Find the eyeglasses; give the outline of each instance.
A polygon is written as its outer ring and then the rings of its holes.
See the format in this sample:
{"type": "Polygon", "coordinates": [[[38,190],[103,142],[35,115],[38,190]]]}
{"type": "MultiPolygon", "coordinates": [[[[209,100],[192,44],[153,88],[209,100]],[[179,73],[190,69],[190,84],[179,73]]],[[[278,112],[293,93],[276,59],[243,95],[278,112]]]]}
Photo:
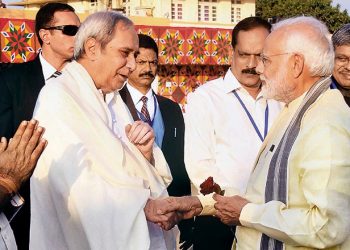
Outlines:
{"type": "Polygon", "coordinates": [[[152,67],[157,67],[158,61],[156,60],[152,61],[140,60],[136,60],[136,64],[140,65],[141,66],[146,66],[144,65],[148,64],[152,67]]]}
{"type": "Polygon", "coordinates": [[[267,63],[268,62],[272,60],[270,58],[272,57],[284,55],[291,54],[291,52],[284,52],[286,53],[281,53],[268,56],[264,55],[265,54],[260,54],[259,59],[263,64],[265,66],[267,63]]]}
{"type": "Polygon", "coordinates": [[[64,35],[71,36],[75,36],[78,31],[79,27],[75,25],[63,25],[59,26],[56,26],[44,28],[44,29],[51,30],[61,30],[64,35]]]}

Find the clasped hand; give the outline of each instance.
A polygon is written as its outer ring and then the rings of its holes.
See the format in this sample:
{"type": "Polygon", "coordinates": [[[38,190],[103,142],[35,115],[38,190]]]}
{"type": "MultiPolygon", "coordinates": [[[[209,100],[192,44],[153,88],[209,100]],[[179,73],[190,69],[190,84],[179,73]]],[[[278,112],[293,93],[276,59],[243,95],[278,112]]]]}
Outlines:
{"type": "Polygon", "coordinates": [[[202,206],[198,198],[194,196],[186,196],[182,197],[170,197],[162,199],[157,199],[153,200],[149,199],[144,209],[146,216],[147,220],[157,224],[165,230],[169,230],[173,227],[180,221],[183,219],[188,219],[193,217],[199,215],[202,210],[202,206]]]}

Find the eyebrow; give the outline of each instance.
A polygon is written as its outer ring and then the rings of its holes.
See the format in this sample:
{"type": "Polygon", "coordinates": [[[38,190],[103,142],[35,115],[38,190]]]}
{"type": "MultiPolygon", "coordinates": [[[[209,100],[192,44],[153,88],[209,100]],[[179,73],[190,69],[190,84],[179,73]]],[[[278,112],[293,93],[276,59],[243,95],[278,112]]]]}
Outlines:
{"type": "Polygon", "coordinates": [[[256,53],[258,54],[254,53],[250,53],[242,51],[238,49],[238,53],[248,55],[260,56],[262,54],[260,53],[256,53]]]}

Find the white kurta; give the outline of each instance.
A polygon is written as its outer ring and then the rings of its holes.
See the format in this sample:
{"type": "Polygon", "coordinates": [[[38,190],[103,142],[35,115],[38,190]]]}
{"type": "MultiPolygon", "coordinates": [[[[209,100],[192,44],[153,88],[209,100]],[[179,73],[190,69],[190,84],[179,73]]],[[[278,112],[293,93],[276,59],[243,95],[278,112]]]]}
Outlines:
{"type": "MultiPolygon", "coordinates": [[[[34,113],[34,117],[40,121],[40,125],[46,128],[45,137],[49,143],[38,163],[31,181],[31,226],[30,249],[166,249],[163,231],[156,225],[152,223],[147,223],[143,209],[149,197],[156,197],[167,196],[166,187],[171,180],[170,172],[162,154],[155,154],[156,168],[150,165],[134,145],[125,140],[125,134],[121,140],[113,132],[111,115],[105,102],[85,69],[78,63],[74,61],[66,66],[61,76],[55,79],[50,80],[40,93],[34,113]]],[[[125,123],[131,119],[125,105],[121,106],[116,103],[118,118],[125,123]]],[[[116,94],[116,102],[121,97],[116,94]]]]}

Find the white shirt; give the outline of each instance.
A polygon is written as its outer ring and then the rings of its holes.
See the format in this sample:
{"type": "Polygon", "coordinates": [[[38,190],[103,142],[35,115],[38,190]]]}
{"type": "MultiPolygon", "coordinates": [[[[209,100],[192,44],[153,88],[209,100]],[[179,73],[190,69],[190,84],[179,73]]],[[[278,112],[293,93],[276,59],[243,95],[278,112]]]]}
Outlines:
{"type": "MultiPolygon", "coordinates": [[[[126,87],[127,87],[129,91],[134,104],[136,109],[141,113],[142,105],[143,107],[143,102],[140,100],[142,96],[144,96],[141,92],[132,86],[127,82],[126,87]]],[[[151,121],[152,120],[153,120],[155,113],[155,104],[156,106],[154,99],[152,89],[149,89],[145,96],[148,98],[147,103],[147,109],[149,113],[151,121]]]]}
{"type": "Polygon", "coordinates": [[[40,52],[39,55],[39,59],[41,64],[44,77],[45,81],[47,81],[57,70],[42,56],[42,52],[40,52]]]}
{"type": "MultiPolygon", "coordinates": [[[[239,83],[229,69],[224,78],[219,78],[209,82],[199,88],[193,93],[189,94],[186,110],[185,123],[186,127],[185,134],[185,161],[188,174],[197,191],[199,190],[199,185],[209,177],[212,176],[215,182],[219,184],[222,189],[232,189],[241,193],[244,193],[256,157],[262,142],[249,119],[245,111],[232,91],[236,90],[257,125],[261,134],[264,135],[265,113],[266,105],[267,101],[259,94],[255,101],[239,83]]],[[[268,129],[281,109],[281,104],[273,100],[268,100],[268,107],[269,111],[268,122],[268,129]]]]}
{"type": "Polygon", "coordinates": [[[14,237],[13,232],[10,225],[8,221],[3,213],[1,213],[0,216],[0,237],[1,235],[0,244],[0,249],[6,250],[6,249],[10,250],[14,250],[17,249],[16,242],[14,237]]]}

